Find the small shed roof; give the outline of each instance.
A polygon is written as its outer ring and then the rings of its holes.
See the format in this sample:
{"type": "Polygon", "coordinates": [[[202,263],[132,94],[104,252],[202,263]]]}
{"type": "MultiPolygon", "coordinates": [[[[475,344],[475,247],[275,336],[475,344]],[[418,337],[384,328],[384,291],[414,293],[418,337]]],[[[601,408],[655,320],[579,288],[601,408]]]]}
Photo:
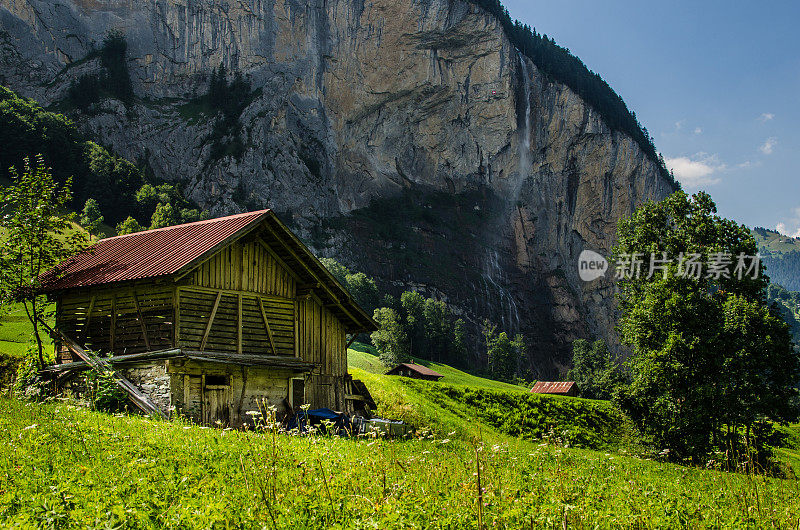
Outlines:
{"type": "Polygon", "coordinates": [[[577,390],[576,383],[572,381],[559,381],[557,382],[537,381],[530,392],[532,393],[547,394],[566,394],[573,390],[573,388],[577,390]]]}
{"type": "Polygon", "coordinates": [[[427,367],[421,365],[410,363],[400,363],[389,371],[388,373],[392,373],[398,370],[399,368],[404,367],[416,372],[421,375],[432,377],[436,377],[441,378],[445,376],[427,367]]]}
{"type": "Polygon", "coordinates": [[[312,290],[319,295],[325,305],[344,322],[348,333],[376,330],[378,326],[353,299],[350,294],[295,235],[282,223],[272,211],[268,209],[102,239],[85,251],[74,256],[41,276],[43,291],[47,293],[78,288],[136,280],[178,276],[193,269],[228,245],[246,236],[258,239],[273,249],[300,280],[298,294],[312,290]]]}

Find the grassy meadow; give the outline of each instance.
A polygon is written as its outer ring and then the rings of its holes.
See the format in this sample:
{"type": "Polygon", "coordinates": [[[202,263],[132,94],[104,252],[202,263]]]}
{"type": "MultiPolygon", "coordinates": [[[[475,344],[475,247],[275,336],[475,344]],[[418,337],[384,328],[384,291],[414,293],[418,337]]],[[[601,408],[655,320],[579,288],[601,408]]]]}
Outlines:
{"type": "MultiPolygon", "coordinates": [[[[615,410],[606,402],[530,395],[524,388],[499,389],[492,382],[441,366],[434,368],[451,381],[436,383],[381,375],[383,369],[365,346],[357,346],[350,353],[351,373],[366,383],[384,416],[406,420],[417,428],[413,439],[393,440],[365,436],[354,439],[316,435],[276,434],[269,428],[245,432],[201,427],[178,420],[170,422],[140,417],[93,412],[64,400],[39,405],[0,397],[0,526],[12,528],[345,528],[721,528],[791,528],[800,525],[800,485],[798,481],[683,467],[630,456],[629,432],[615,410]]],[[[796,448],[800,433],[786,428],[786,437],[796,448]]],[[[797,459],[798,453],[786,448],[786,459],[797,459]]]]}
{"type": "Polygon", "coordinates": [[[67,403],[31,404],[3,398],[0,404],[0,523],[3,527],[31,528],[284,528],[290,525],[300,528],[539,528],[684,527],[791,528],[800,524],[800,490],[798,482],[680,467],[603,452],[576,449],[506,437],[486,427],[479,439],[450,438],[422,432],[413,440],[349,439],[221,430],[131,416],[115,416],[92,412],[67,403]]]}

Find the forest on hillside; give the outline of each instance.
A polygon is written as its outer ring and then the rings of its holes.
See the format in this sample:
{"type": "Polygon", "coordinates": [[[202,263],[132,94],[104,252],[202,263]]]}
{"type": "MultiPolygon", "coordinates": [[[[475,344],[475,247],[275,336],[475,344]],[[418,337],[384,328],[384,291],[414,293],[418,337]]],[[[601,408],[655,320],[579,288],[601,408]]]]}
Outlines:
{"type": "Polygon", "coordinates": [[[78,130],[74,122],[64,115],[45,110],[35,101],[21,97],[7,88],[0,86],[0,166],[3,170],[0,176],[5,183],[10,177],[9,168],[22,169],[25,158],[41,154],[58,182],[62,184],[71,178],[73,195],[70,207],[76,211],[86,210],[96,220],[113,227],[118,226],[125,231],[133,231],[148,227],[155,228],[200,219],[200,213],[196,206],[185,199],[177,187],[159,180],[143,168],[111,152],[101,145],[84,137],[78,130]]]}

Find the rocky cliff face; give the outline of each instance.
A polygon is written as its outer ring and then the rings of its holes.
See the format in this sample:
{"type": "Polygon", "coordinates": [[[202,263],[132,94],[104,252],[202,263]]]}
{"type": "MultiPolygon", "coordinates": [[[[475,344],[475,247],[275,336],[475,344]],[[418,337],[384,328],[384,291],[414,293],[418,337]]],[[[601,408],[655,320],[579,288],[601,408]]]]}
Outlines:
{"type": "Polygon", "coordinates": [[[97,60],[84,60],[111,29],[125,33],[129,48],[129,65],[137,101],[127,109],[120,102],[105,100],[89,115],[75,115],[86,131],[130,159],[147,163],[159,177],[180,183],[188,196],[215,215],[268,206],[282,213],[322,254],[333,254],[376,277],[388,289],[416,288],[443,298],[475,325],[487,316],[509,332],[524,331],[534,348],[533,369],[544,375],[565,364],[570,340],[592,334],[614,341],[613,285],[603,279],[584,285],[577,277],[577,255],[585,248],[608,252],[618,219],[643,201],[665,197],[672,188],[632,139],[611,131],[597,114],[565,86],[552,82],[510,44],[496,20],[475,6],[456,0],[62,0],[0,0],[0,81],[47,106],[63,99],[71,81],[100,67],[97,60]],[[210,157],[213,118],[197,112],[190,100],[206,91],[211,70],[221,64],[244,74],[255,91],[240,119],[245,151],[240,159],[210,157]]]}

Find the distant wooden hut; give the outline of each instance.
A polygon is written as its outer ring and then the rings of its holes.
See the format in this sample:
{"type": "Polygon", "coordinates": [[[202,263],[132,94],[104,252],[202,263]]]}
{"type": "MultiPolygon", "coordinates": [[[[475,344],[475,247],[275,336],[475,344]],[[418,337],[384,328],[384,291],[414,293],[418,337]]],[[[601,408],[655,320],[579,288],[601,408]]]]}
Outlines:
{"type": "Polygon", "coordinates": [[[418,379],[437,381],[444,377],[444,376],[424,366],[410,363],[401,363],[387,372],[386,375],[394,375],[408,377],[418,379]]]}
{"type": "Polygon", "coordinates": [[[576,383],[571,381],[552,382],[538,381],[531,390],[530,393],[559,395],[566,396],[577,397],[579,389],[576,383]]]}
{"type": "Polygon", "coordinates": [[[175,410],[204,423],[242,424],[246,413],[272,404],[282,411],[305,404],[349,412],[355,397],[347,370],[346,335],[376,330],[376,324],[304,245],[269,209],[104,239],[43,278],[46,292],[56,304],[56,356],[60,364],[48,370],[64,377],[93,365],[93,351],[133,385],[150,404],[166,415],[175,410]]]}

